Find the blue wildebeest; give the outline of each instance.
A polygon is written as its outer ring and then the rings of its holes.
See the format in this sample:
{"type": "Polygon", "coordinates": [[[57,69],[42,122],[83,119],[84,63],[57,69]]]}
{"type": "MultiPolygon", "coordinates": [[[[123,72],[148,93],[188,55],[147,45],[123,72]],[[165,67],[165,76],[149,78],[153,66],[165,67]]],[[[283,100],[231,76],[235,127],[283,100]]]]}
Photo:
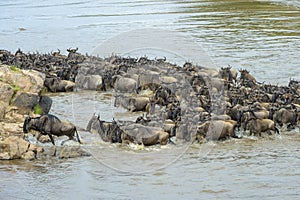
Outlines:
{"type": "Polygon", "coordinates": [[[75,133],[76,133],[76,137],[78,142],[81,143],[77,130],[75,125],[70,122],[66,121],[62,121],[57,117],[53,115],[49,114],[48,114],[33,118],[29,116],[25,118],[23,126],[23,132],[27,134],[30,130],[34,130],[38,131],[43,135],[48,135],[50,138],[53,145],[55,145],[54,139],[53,139],[52,135],[59,136],[64,136],[62,135],[68,136],[70,140],[74,140],[75,133]]]}

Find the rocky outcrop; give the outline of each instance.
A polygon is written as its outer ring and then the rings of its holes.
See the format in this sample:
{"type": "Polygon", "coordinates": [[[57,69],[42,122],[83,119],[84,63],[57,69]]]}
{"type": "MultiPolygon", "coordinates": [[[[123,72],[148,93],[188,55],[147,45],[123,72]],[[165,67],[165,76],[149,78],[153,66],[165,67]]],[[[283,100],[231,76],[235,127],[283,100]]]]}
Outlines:
{"type": "Polygon", "coordinates": [[[37,148],[33,145],[28,142],[17,136],[10,136],[0,142],[0,159],[3,160],[21,159],[32,160],[36,158],[36,154],[43,150],[37,148]]]}
{"type": "Polygon", "coordinates": [[[43,151],[38,147],[36,147],[23,139],[23,132],[22,127],[24,119],[24,115],[26,115],[33,112],[48,113],[51,107],[52,101],[50,97],[42,95],[44,86],[45,75],[44,74],[34,70],[23,70],[11,65],[5,65],[0,63],[0,140],[0,159],[8,160],[15,159],[22,159],[31,160],[36,158],[37,153],[43,151]]]}
{"type": "Polygon", "coordinates": [[[90,154],[79,146],[72,146],[54,147],[56,146],[50,147],[45,147],[45,149],[42,147],[31,144],[23,139],[17,136],[10,136],[0,142],[0,160],[11,160],[16,159],[33,160],[39,157],[55,156],[60,159],[73,158],[85,156],[90,156],[90,154]],[[44,150],[47,149],[46,151],[44,150]]]}
{"type": "MultiPolygon", "coordinates": [[[[13,66],[4,65],[0,65],[0,92],[5,95],[1,95],[0,99],[2,111],[3,114],[3,108],[9,106],[13,106],[17,107],[19,114],[27,114],[30,112],[34,111],[35,107],[42,105],[42,107],[47,109],[43,112],[48,112],[52,102],[48,100],[49,101],[40,101],[43,99],[41,95],[44,85],[45,75],[41,73],[34,70],[22,70],[13,66]]],[[[2,117],[6,115],[1,114],[2,117]]]]}

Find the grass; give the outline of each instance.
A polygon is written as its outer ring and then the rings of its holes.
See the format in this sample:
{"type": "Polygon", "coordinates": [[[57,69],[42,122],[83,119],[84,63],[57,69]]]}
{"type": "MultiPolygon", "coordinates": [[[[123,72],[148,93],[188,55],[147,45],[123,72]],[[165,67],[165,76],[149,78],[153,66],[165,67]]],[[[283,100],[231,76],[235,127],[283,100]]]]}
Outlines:
{"type": "Polygon", "coordinates": [[[13,65],[12,66],[11,64],[10,69],[15,72],[19,72],[21,70],[19,68],[13,65]]]}
{"type": "Polygon", "coordinates": [[[41,115],[43,114],[43,110],[38,103],[34,108],[34,114],[38,114],[41,115]]]}

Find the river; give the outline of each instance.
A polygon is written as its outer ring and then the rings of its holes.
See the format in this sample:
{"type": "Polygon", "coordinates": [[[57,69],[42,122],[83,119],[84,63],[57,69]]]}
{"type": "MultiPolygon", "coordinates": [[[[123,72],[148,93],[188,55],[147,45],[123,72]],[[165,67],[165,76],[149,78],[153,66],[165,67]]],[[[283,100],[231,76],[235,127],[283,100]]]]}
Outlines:
{"type": "MultiPolygon", "coordinates": [[[[31,162],[17,161],[0,162],[0,199],[158,199],[184,198],[192,199],[298,199],[300,194],[299,186],[300,174],[300,143],[299,130],[263,139],[247,138],[240,140],[231,140],[203,145],[195,144],[178,146],[157,147],[139,150],[101,143],[98,137],[83,132],[79,133],[85,142],[95,141],[93,145],[83,147],[92,153],[93,157],[88,157],[64,160],[50,159],[31,162]]],[[[192,0],[188,1],[164,0],[155,1],[151,0],[127,1],[120,0],[102,1],[76,0],[58,1],[9,0],[0,2],[0,48],[15,51],[18,47],[25,51],[49,52],[58,49],[65,50],[71,47],[78,47],[81,53],[91,53],[98,45],[123,32],[143,28],[155,28],[176,31],[194,41],[206,51],[217,67],[230,65],[238,69],[243,68],[249,69],[259,80],[273,83],[286,84],[291,77],[300,80],[299,48],[300,44],[300,5],[298,0],[225,0],[192,0]]],[[[103,118],[110,120],[117,112],[113,107],[109,95],[93,92],[76,92],[67,94],[58,94],[53,96],[54,103],[51,112],[84,128],[88,120],[94,112],[100,112],[103,118]]]]}

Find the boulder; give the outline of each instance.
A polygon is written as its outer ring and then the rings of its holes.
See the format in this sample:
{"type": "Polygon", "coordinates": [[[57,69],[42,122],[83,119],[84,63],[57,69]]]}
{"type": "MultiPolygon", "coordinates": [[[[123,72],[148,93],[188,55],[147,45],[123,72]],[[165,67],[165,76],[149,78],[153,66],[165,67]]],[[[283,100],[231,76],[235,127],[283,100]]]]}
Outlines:
{"type": "Polygon", "coordinates": [[[41,108],[43,112],[42,114],[48,114],[51,108],[52,104],[52,99],[50,97],[46,96],[41,96],[40,98],[39,105],[41,108]]]}
{"type": "Polygon", "coordinates": [[[12,86],[16,85],[20,88],[19,89],[25,92],[38,93],[41,91],[44,85],[45,75],[41,73],[34,70],[21,70],[15,67],[6,65],[1,65],[0,68],[0,76],[2,81],[11,85],[12,86]]]}
{"type": "Polygon", "coordinates": [[[90,156],[91,154],[87,152],[78,146],[64,146],[60,149],[59,154],[59,156],[58,156],[60,159],[71,158],[86,156],[90,156]]]}
{"type": "Polygon", "coordinates": [[[13,100],[13,105],[17,107],[18,107],[18,112],[22,114],[27,114],[27,113],[32,111],[34,108],[39,102],[39,96],[37,94],[33,93],[29,93],[21,92],[20,94],[16,95],[14,102],[13,100]]]}
{"type": "Polygon", "coordinates": [[[29,155],[23,155],[28,151],[30,143],[24,140],[19,137],[15,136],[11,136],[7,138],[0,142],[0,159],[3,160],[19,159],[23,157],[24,156],[27,158],[31,155],[27,154],[29,155]]]}
{"type": "MultiPolygon", "coordinates": [[[[29,112],[33,111],[34,107],[39,103],[40,99],[40,95],[42,90],[44,86],[45,76],[44,74],[34,70],[22,70],[16,67],[12,66],[4,65],[0,65],[0,93],[3,95],[0,95],[0,101],[2,101],[8,105],[16,106],[19,114],[26,114],[29,112]]],[[[45,106],[43,107],[47,113],[51,106],[48,100],[47,107],[45,106]]],[[[0,119],[2,115],[3,117],[3,112],[0,111],[0,119]]],[[[0,110],[4,111],[3,110],[3,106],[1,106],[0,110]]]]}
{"type": "Polygon", "coordinates": [[[21,70],[23,75],[20,80],[18,78],[18,84],[20,87],[22,89],[27,92],[36,93],[40,93],[44,86],[45,76],[45,74],[39,72],[34,70],[21,70]],[[22,87],[24,84],[24,88],[22,87]]]}

